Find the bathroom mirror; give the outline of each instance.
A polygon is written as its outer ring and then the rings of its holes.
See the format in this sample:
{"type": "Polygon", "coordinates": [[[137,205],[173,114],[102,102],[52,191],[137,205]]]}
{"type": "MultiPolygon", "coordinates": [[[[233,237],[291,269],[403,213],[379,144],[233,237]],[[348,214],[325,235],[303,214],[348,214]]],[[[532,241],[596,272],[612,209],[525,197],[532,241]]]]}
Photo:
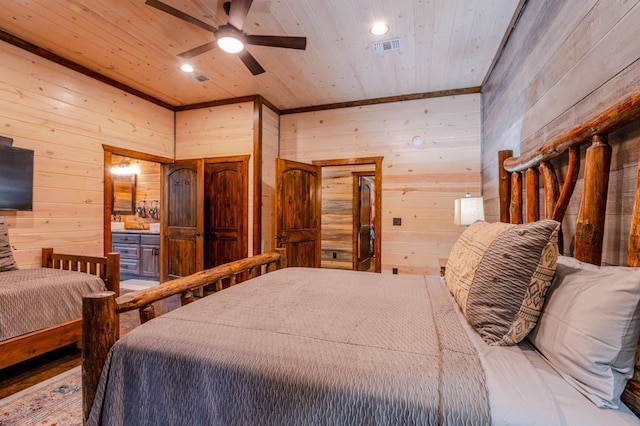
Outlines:
{"type": "Polygon", "coordinates": [[[112,214],[129,215],[135,214],[136,200],[136,174],[130,175],[112,175],[112,214]]]}

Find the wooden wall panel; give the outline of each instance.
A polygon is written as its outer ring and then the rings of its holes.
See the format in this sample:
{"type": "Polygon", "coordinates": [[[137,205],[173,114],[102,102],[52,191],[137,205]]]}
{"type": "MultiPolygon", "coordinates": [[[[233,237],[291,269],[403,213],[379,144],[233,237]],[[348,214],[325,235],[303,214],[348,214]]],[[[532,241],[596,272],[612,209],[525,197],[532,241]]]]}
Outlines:
{"type": "Polygon", "coordinates": [[[263,253],[275,250],[275,169],[276,159],[279,153],[280,119],[278,114],[265,105],[262,106],[263,116],[262,143],[262,243],[261,249],[263,253]]]}
{"type": "MultiPolygon", "coordinates": [[[[528,151],[563,131],[586,121],[604,108],[614,103],[631,90],[640,87],[640,45],[634,41],[640,37],[640,28],[636,24],[640,18],[640,2],[599,0],[556,2],[530,0],[482,92],[483,106],[483,147],[482,170],[485,211],[488,220],[498,221],[498,177],[497,150],[512,149],[515,156],[528,151]]],[[[614,151],[609,185],[611,192],[608,199],[603,263],[618,264],[624,262],[624,249],[617,248],[625,246],[632,207],[627,200],[632,196],[635,172],[637,165],[637,123],[612,134],[614,151]]],[[[580,170],[580,178],[563,224],[565,253],[572,254],[575,223],[584,170],[580,170]]],[[[562,182],[566,173],[566,163],[554,162],[562,182]]]]}
{"type": "Polygon", "coordinates": [[[382,172],[382,273],[390,273],[392,268],[397,267],[400,273],[439,273],[438,257],[446,258],[463,228],[453,224],[453,201],[468,192],[478,196],[480,192],[480,95],[466,95],[285,115],[281,116],[281,157],[306,162],[331,159],[378,156],[384,156],[382,172]],[[411,143],[414,136],[422,136],[426,143],[418,149],[411,143]],[[402,227],[392,226],[393,217],[402,217],[402,227]]]}
{"type": "Polygon", "coordinates": [[[53,246],[57,251],[100,256],[103,252],[103,144],[141,151],[165,157],[173,157],[173,113],[165,109],[0,41],[0,135],[14,138],[14,146],[34,150],[34,207],[32,212],[0,212],[8,220],[10,237],[16,260],[21,268],[40,266],[40,248],[53,246]]]}
{"type": "Polygon", "coordinates": [[[219,157],[239,155],[251,155],[249,162],[249,195],[248,218],[249,222],[248,249],[249,253],[253,252],[253,193],[253,163],[254,105],[252,101],[240,103],[176,112],[176,147],[175,156],[176,160],[219,157]]]}

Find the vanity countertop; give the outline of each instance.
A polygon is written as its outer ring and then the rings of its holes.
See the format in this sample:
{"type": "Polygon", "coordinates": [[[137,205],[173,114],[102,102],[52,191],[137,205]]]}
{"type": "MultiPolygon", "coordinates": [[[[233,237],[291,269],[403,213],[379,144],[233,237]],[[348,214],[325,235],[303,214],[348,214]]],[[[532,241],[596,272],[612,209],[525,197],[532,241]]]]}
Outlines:
{"type": "Polygon", "coordinates": [[[156,231],[147,230],[143,229],[123,229],[121,230],[114,230],[113,229],[112,234],[119,234],[123,233],[128,234],[152,234],[157,235],[160,233],[156,231]]]}

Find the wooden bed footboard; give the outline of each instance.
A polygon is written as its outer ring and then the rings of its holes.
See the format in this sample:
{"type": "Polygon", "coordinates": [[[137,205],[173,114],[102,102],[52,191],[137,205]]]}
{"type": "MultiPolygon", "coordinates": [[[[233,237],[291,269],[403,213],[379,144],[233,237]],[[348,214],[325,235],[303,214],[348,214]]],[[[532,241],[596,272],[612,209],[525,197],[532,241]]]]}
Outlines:
{"type": "MultiPolygon", "coordinates": [[[[608,143],[608,134],[624,125],[640,119],[640,91],[631,94],[594,117],[587,122],[558,135],[535,150],[517,157],[512,156],[512,151],[499,151],[498,156],[499,170],[500,221],[514,223],[531,222],[540,219],[539,181],[542,180],[545,217],[562,222],[577,181],[580,165],[580,146],[588,143],[584,168],[584,181],[575,231],[574,256],[578,260],[597,265],[601,265],[603,246],[605,219],[612,148],[608,143]],[[566,154],[568,167],[562,187],[551,160],[566,154]],[[523,206],[523,176],[525,181],[525,197],[523,206]],[[526,214],[523,218],[523,207],[526,214]]],[[[628,241],[627,266],[640,267],[640,172],[639,168],[636,183],[635,198],[628,241]]],[[[640,412],[640,368],[639,349],[636,353],[636,373],[633,380],[629,381],[621,398],[638,416],[640,412]]],[[[561,237],[558,243],[562,255],[564,245],[561,237]]]]}
{"type": "MultiPolygon", "coordinates": [[[[12,338],[0,342],[0,369],[7,367],[59,348],[75,343],[80,342],[82,330],[82,317],[73,320],[12,338]]],[[[42,267],[83,272],[98,276],[104,281],[107,289],[119,295],[119,253],[111,253],[105,257],[99,257],[83,256],[54,253],[53,248],[42,248],[42,267]]]]}
{"type": "Polygon", "coordinates": [[[287,267],[287,263],[284,249],[277,249],[277,252],[262,254],[229,263],[173,280],[148,289],[131,292],[119,297],[112,291],[89,294],[83,297],[82,356],[83,422],[86,423],[94,400],[97,387],[108,352],[117,340],[118,314],[139,309],[141,324],[156,317],[153,303],[175,295],[180,295],[182,306],[195,300],[194,291],[213,284],[217,290],[222,290],[223,280],[229,280],[232,286],[236,284],[238,275],[245,276],[251,279],[258,275],[287,267]]]}

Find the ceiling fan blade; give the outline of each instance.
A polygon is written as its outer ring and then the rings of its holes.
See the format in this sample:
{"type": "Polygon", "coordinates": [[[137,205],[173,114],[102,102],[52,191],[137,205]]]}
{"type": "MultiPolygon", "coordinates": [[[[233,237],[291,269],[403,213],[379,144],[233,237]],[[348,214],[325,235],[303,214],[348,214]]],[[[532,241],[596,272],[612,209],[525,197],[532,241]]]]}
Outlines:
{"type": "Polygon", "coordinates": [[[231,2],[229,16],[229,24],[233,25],[237,29],[241,31],[247,16],[250,8],[254,0],[232,0],[231,2]]]}
{"type": "Polygon", "coordinates": [[[179,58],[189,59],[197,56],[213,49],[217,46],[216,41],[212,41],[202,45],[181,53],[176,56],[181,57],[179,58]]]}
{"type": "Polygon", "coordinates": [[[246,44],[276,47],[285,48],[305,50],[306,48],[306,37],[297,37],[275,36],[253,35],[245,35],[244,39],[246,44]]]}
{"type": "Polygon", "coordinates": [[[264,73],[265,71],[261,65],[257,61],[246,49],[245,49],[237,54],[245,65],[251,72],[254,75],[258,75],[264,73]]]}
{"type": "Polygon", "coordinates": [[[189,15],[183,12],[157,0],[146,0],[145,3],[150,6],[169,14],[189,23],[200,27],[208,31],[216,33],[217,29],[216,28],[189,15]]]}

